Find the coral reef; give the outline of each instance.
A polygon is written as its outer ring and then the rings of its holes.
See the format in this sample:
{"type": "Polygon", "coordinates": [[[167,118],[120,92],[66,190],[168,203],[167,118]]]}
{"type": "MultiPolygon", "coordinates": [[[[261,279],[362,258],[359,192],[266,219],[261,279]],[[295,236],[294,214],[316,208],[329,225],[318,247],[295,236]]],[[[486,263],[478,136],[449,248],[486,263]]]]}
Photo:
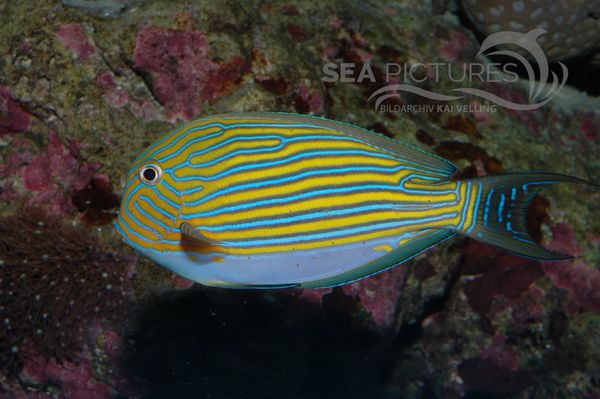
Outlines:
{"type": "MultiPolygon", "coordinates": [[[[2,329],[0,350],[3,361],[13,372],[0,375],[0,397],[159,397],[172,388],[182,397],[197,397],[199,393],[251,397],[257,393],[303,397],[465,398],[486,397],[587,398],[600,396],[599,298],[600,220],[598,216],[600,193],[583,185],[555,187],[533,200],[528,218],[532,236],[552,249],[577,256],[573,261],[537,264],[460,237],[450,241],[398,268],[347,286],[321,290],[269,292],[241,292],[206,289],[174,276],[145,259],[125,259],[111,224],[128,169],[140,151],[179,123],[208,113],[268,110],[309,113],[353,123],[421,147],[453,161],[459,168],[456,179],[509,171],[546,170],[578,176],[599,183],[600,100],[567,86],[548,105],[533,111],[516,111],[500,107],[489,112],[480,110],[488,102],[471,96],[444,104],[406,92],[385,101],[388,108],[376,110],[370,96],[385,85],[408,83],[402,74],[385,75],[390,64],[409,66],[444,62],[461,67],[475,61],[479,43],[452,6],[453,1],[301,1],[211,2],[207,1],[43,0],[0,4],[0,62],[0,259],[2,329]],[[324,81],[324,64],[354,64],[353,70],[336,81],[324,81]],[[129,338],[121,331],[130,302],[140,306],[129,338]],[[430,106],[430,112],[393,110],[402,105],[430,106]],[[375,79],[359,80],[359,73],[368,64],[375,79]],[[137,385],[130,372],[142,378],[137,385]]],[[[486,81],[462,82],[470,88],[485,90],[513,102],[527,103],[527,81],[512,85],[486,81]]],[[[585,22],[569,28],[574,35],[569,49],[592,52],[598,31],[585,22]]],[[[457,85],[449,76],[426,69],[421,76],[423,89],[447,93],[457,85]]],[[[564,46],[565,29],[554,29],[542,44],[555,59],[572,55],[564,46]]],[[[490,27],[491,2],[464,2],[484,30],[490,27]]],[[[593,20],[592,3],[558,2],[574,6],[563,17],[593,20]]],[[[525,22],[507,8],[495,23],[525,22]]],[[[584,85],[590,77],[569,63],[570,76],[584,85]]],[[[549,8],[539,20],[560,18],[549,8]]]]}

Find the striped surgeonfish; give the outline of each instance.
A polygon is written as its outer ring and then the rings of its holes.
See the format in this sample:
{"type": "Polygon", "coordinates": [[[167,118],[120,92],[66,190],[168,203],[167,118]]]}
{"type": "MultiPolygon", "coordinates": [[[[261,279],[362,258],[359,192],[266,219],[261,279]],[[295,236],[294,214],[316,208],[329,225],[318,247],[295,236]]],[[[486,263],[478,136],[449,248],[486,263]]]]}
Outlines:
{"type": "Polygon", "coordinates": [[[452,180],[456,168],[450,162],[412,146],[354,126],[317,117],[276,113],[240,113],[218,115],[199,119],[180,126],[148,147],[135,161],[127,178],[116,228],[128,244],[161,265],[188,279],[207,285],[234,288],[326,287],[348,283],[394,267],[456,234],[462,234],[523,256],[544,260],[564,259],[569,256],[547,250],[535,243],[525,230],[526,212],[531,199],[542,186],[560,182],[585,182],[576,178],[558,174],[534,172],[486,176],[464,180],[452,180]]]}

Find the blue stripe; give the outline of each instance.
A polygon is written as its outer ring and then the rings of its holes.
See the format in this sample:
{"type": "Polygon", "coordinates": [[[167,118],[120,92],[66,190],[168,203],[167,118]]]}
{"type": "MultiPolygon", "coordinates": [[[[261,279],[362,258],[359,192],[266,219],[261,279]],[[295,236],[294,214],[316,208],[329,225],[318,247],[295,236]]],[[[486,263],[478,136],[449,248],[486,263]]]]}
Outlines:
{"type": "MultiPolygon", "coordinates": [[[[164,230],[168,232],[173,227],[168,225],[156,218],[152,215],[142,209],[140,205],[136,202],[134,205],[146,218],[155,223],[161,226],[164,230]]],[[[177,220],[173,217],[160,209],[158,209],[152,201],[146,197],[141,197],[140,200],[145,202],[154,210],[166,217],[170,220],[174,222],[177,220]]],[[[162,236],[162,234],[157,234],[158,236],[162,236]]],[[[179,229],[173,229],[178,230],[179,229]]]]}
{"type": "Polygon", "coordinates": [[[146,202],[157,212],[161,214],[174,222],[178,219],[175,217],[164,210],[160,207],[155,204],[150,198],[142,195],[139,199],[146,202]]]}
{"type": "MultiPolygon", "coordinates": [[[[176,245],[180,244],[181,240],[174,241],[162,239],[158,240],[153,240],[149,239],[145,236],[138,233],[131,228],[128,223],[121,219],[120,221],[123,222],[123,226],[128,231],[124,235],[125,237],[130,236],[135,236],[140,240],[147,243],[152,244],[158,242],[163,243],[169,245],[176,245]]],[[[152,249],[142,247],[131,240],[127,239],[129,244],[133,246],[137,249],[143,253],[152,249]]],[[[119,231],[123,232],[123,230],[119,228],[119,231]]],[[[203,244],[198,244],[199,247],[203,244]]],[[[160,252],[159,250],[155,252],[160,252]]]]}
{"type": "MultiPolygon", "coordinates": [[[[460,201],[460,183],[455,186],[457,187],[453,190],[444,190],[440,191],[426,190],[422,190],[408,189],[404,187],[406,183],[408,183],[413,179],[428,180],[437,182],[440,179],[432,177],[417,173],[415,174],[411,174],[407,176],[400,181],[399,186],[403,189],[405,193],[410,194],[440,195],[455,194],[457,197],[457,202],[460,201]]],[[[409,168],[405,169],[418,172],[422,172],[421,171],[409,168]]],[[[437,186],[438,184],[433,183],[431,186],[437,186]]],[[[447,182],[441,182],[442,184],[447,182]]]]}
{"type": "MultiPolygon", "coordinates": [[[[140,222],[140,220],[133,215],[131,211],[132,206],[131,202],[137,192],[142,188],[146,186],[138,182],[138,186],[131,190],[126,198],[124,198],[125,206],[121,207],[124,209],[128,219],[129,219],[139,227],[147,231],[150,231],[154,233],[159,237],[162,235],[157,233],[151,229],[145,224],[140,222]]],[[[119,220],[131,235],[137,237],[145,242],[152,243],[157,240],[151,240],[131,229],[128,222],[119,216],[119,220]]],[[[154,203],[149,199],[142,195],[139,200],[144,200],[148,202],[152,208],[171,220],[175,220],[175,218],[160,208],[156,207],[154,203]]],[[[133,202],[133,207],[139,210],[137,203],[133,202]]],[[[135,244],[128,239],[128,241],[131,245],[135,244]]],[[[123,230],[119,227],[119,231],[123,232],[123,230]]],[[[161,242],[168,242],[163,240],[158,240],[161,242]]],[[[132,180],[131,183],[132,185],[135,180],[132,180]]],[[[146,213],[142,211],[142,216],[146,213]]],[[[139,251],[139,246],[135,246],[139,251]]]]}
{"type": "MultiPolygon", "coordinates": [[[[139,204],[136,201],[134,204],[135,209],[145,217],[151,221],[157,224],[162,228],[168,231],[169,230],[168,226],[156,219],[151,215],[141,208],[139,204]]],[[[144,225],[140,225],[143,229],[147,230],[153,233],[159,238],[163,235],[162,234],[153,229],[149,226],[146,224],[142,224],[144,225]]]]}
{"type": "MultiPolygon", "coordinates": [[[[157,153],[153,154],[153,157],[172,147],[180,141],[188,137],[189,133],[197,132],[216,127],[223,129],[223,130],[217,133],[220,135],[227,131],[239,128],[263,128],[267,127],[282,128],[298,128],[296,127],[305,128],[311,125],[283,124],[238,124],[226,125],[216,122],[200,127],[191,129],[175,140],[175,141],[164,148],[160,149],[157,153]]],[[[163,143],[177,133],[191,124],[201,121],[200,119],[189,123],[181,127],[163,139],[153,145],[138,158],[141,158],[146,155],[157,146],[163,143]]],[[[331,130],[327,128],[317,127],[311,127],[314,128],[319,128],[325,130],[331,130]]]]}
{"type": "MultiPolygon", "coordinates": [[[[259,136],[239,136],[230,138],[226,141],[205,149],[203,151],[191,154],[189,158],[180,168],[186,166],[192,167],[197,169],[220,162],[225,159],[228,159],[230,154],[224,154],[222,157],[205,164],[200,163],[195,165],[193,162],[193,158],[200,156],[222,147],[222,144],[240,140],[245,141],[249,140],[252,141],[262,141],[272,139],[277,139],[284,143],[288,143],[319,140],[330,141],[360,142],[360,141],[351,137],[343,136],[306,135],[299,137],[286,137],[279,135],[261,135],[259,136]]],[[[389,159],[394,159],[393,157],[389,157],[389,159]]]]}
{"type": "Polygon", "coordinates": [[[179,198],[181,195],[181,193],[169,184],[166,180],[167,179],[163,179],[160,184],[163,185],[164,185],[164,187],[177,197],[179,198]]]}
{"type": "Polygon", "coordinates": [[[558,182],[530,182],[532,183],[527,183],[522,185],[522,188],[525,193],[527,191],[527,187],[533,185],[542,185],[555,184],[558,182]]]}
{"type": "MultiPolygon", "coordinates": [[[[181,178],[178,179],[175,175],[175,172],[186,167],[192,167],[196,169],[211,167],[229,159],[233,158],[237,156],[250,154],[251,155],[261,154],[266,153],[271,153],[279,151],[285,147],[285,143],[282,142],[276,146],[272,147],[267,147],[256,149],[247,149],[237,150],[227,154],[214,160],[193,166],[193,165],[185,163],[181,164],[174,168],[167,171],[176,181],[181,181],[181,178]]],[[[191,179],[195,179],[197,175],[192,175],[191,179]]]]}
{"type": "Polygon", "coordinates": [[[480,202],[482,194],[483,188],[482,190],[482,185],[479,181],[477,184],[478,188],[478,195],[477,195],[472,224],[467,231],[467,234],[471,233],[472,231],[475,227],[477,223],[478,214],[479,210],[480,202]]]}
{"type": "MultiPolygon", "coordinates": [[[[507,232],[508,231],[512,233],[521,235],[528,236],[528,234],[527,233],[515,230],[512,227],[512,225],[510,221],[508,221],[506,225],[507,232]]],[[[515,238],[514,234],[512,237],[513,238],[515,238]]]]}
{"type": "MultiPolygon", "coordinates": [[[[119,217],[116,226],[119,231],[126,239],[126,241],[136,249],[142,253],[149,251],[159,252],[161,251],[156,251],[143,247],[129,239],[129,236],[133,236],[144,242],[151,244],[158,242],[173,245],[177,245],[181,242],[162,239],[154,240],[148,238],[132,229],[128,222],[121,217],[119,217]],[[127,234],[121,227],[121,224],[127,230],[127,234]]],[[[140,188],[146,187],[140,183],[140,185],[134,188],[129,195],[124,201],[126,201],[125,212],[128,218],[134,223],[142,228],[147,228],[130,212],[131,204],[131,200],[140,188]]],[[[155,205],[149,198],[142,195],[139,199],[145,201],[156,211],[160,213],[169,219],[175,221],[174,217],[155,205]]],[[[138,204],[134,203],[134,207],[138,204]]],[[[197,244],[190,244],[195,246],[197,244]]]]}
{"type": "Polygon", "coordinates": [[[198,179],[202,181],[212,181],[227,177],[235,173],[261,169],[267,169],[275,166],[279,166],[293,163],[298,160],[309,158],[313,158],[325,156],[364,155],[369,155],[369,157],[384,159],[395,160],[394,158],[386,155],[367,151],[349,150],[341,150],[339,151],[315,151],[299,154],[282,160],[258,163],[235,167],[212,176],[198,176],[198,179]]]}
{"type": "MultiPolygon", "coordinates": [[[[124,200],[126,201],[125,212],[128,218],[132,220],[132,222],[142,228],[145,228],[145,225],[140,222],[130,211],[131,207],[130,201],[140,188],[145,187],[141,183],[131,191],[129,196],[124,200]]],[[[123,222],[123,225],[130,235],[134,236],[143,241],[149,243],[153,243],[157,240],[151,240],[135,231],[130,227],[128,222],[121,217],[119,217],[119,222],[123,222]]],[[[141,200],[147,200],[155,210],[159,210],[150,200],[143,196],[139,196],[141,200]]],[[[162,239],[158,242],[170,243],[174,245],[176,244],[176,242],[163,240],[162,239]]],[[[134,243],[130,240],[127,241],[133,245],[134,243]]],[[[139,246],[134,245],[138,250],[139,246]]],[[[168,217],[173,218],[169,215],[168,217]]],[[[119,229],[120,231],[124,230],[119,229]]]]}
{"type": "MultiPolygon", "coordinates": [[[[391,174],[404,169],[413,170],[404,166],[400,166],[392,169],[377,167],[354,167],[323,170],[318,170],[297,174],[293,176],[265,181],[258,183],[251,183],[228,188],[211,194],[192,202],[187,203],[188,206],[196,206],[210,201],[221,196],[249,189],[261,189],[267,187],[280,185],[286,183],[297,181],[307,177],[314,177],[322,175],[329,175],[337,173],[356,173],[369,171],[371,172],[391,174]]],[[[442,195],[454,193],[454,190],[448,190],[436,192],[417,190],[409,190],[402,187],[398,187],[387,185],[373,185],[369,187],[376,187],[396,191],[400,191],[408,194],[413,193],[433,195],[442,195]]],[[[180,179],[179,181],[195,180],[193,179],[180,179]]]]}
{"type": "Polygon", "coordinates": [[[512,236],[512,239],[514,239],[530,244],[538,245],[536,243],[526,238],[524,238],[517,236],[512,236]]]}
{"type": "MultiPolygon", "coordinates": [[[[190,154],[187,160],[173,169],[171,174],[182,168],[189,167],[195,169],[199,169],[216,165],[233,157],[244,154],[258,154],[268,152],[273,152],[284,148],[287,144],[295,142],[314,141],[318,140],[331,141],[354,142],[361,143],[369,145],[361,140],[347,136],[337,136],[307,135],[299,137],[288,138],[277,135],[263,135],[265,136],[242,137],[234,137],[201,151],[190,154]],[[277,146],[254,149],[237,150],[227,154],[208,162],[195,164],[193,162],[193,158],[202,156],[233,142],[242,141],[257,141],[272,140],[277,139],[282,142],[277,146]]],[[[413,161],[400,160],[396,157],[385,154],[379,154],[374,152],[362,151],[362,153],[373,157],[411,164],[423,170],[424,172],[442,177],[447,177],[446,173],[435,172],[440,170],[429,165],[424,165],[413,161]]],[[[192,140],[191,145],[196,140],[192,140]]],[[[377,147],[369,146],[375,148],[377,147]]]]}
{"type": "MultiPolygon", "coordinates": [[[[458,195],[459,189],[458,184],[456,190],[444,190],[440,191],[426,190],[418,190],[405,188],[406,183],[409,183],[411,179],[417,179],[424,180],[437,181],[438,178],[431,177],[423,175],[416,173],[418,174],[411,174],[405,177],[400,181],[399,186],[403,189],[405,193],[410,194],[438,195],[454,194],[458,195]]],[[[416,170],[411,168],[406,168],[404,169],[417,172],[421,172],[420,170],[416,170]]]]}
{"type": "MultiPolygon", "coordinates": [[[[271,246],[281,244],[283,245],[315,240],[343,238],[345,236],[350,236],[363,233],[374,232],[386,229],[390,229],[413,224],[417,225],[414,220],[406,221],[390,222],[366,226],[362,226],[341,231],[333,231],[308,235],[277,238],[255,240],[240,242],[236,242],[234,246],[245,248],[252,247],[271,246]]],[[[422,218],[418,220],[419,224],[449,219],[457,216],[456,212],[447,215],[427,218],[422,218]]]]}
{"type": "Polygon", "coordinates": [[[497,210],[498,220],[501,224],[502,220],[502,213],[505,201],[505,197],[504,193],[501,193],[501,196],[498,208],[497,210]]]}
{"type": "MultiPolygon", "coordinates": [[[[186,167],[190,167],[196,169],[200,169],[207,166],[211,166],[230,158],[236,153],[236,151],[226,154],[212,161],[204,163],[194,164],[192,162],[194,158],[202,156],[224,147],[232,143],[241,142],[263,142],[269,140],[277,140],[278,144],[274,146],[271,145],[267,147],[265,143],[263,147],[241,150],[238,151],[246,151],[246,153],[262,153],[282,149],[290,140],[278,135],[264,135],[262,136],[236,136],[204,149],[200,151],[196,151],[188,155],[186,161],[173,168],[173,172],[186,167]]],[[[194,139],[188,144],[190,145],[194,144],[194,139]]]]}
{"type": "MultiPolygon", "coordinates": [[[[414,224],[418,226],[414,221],[409,221],[391,222],[354,228],[341,231],[334,231],[303,236],[296,236],[240,242],[229,242],[220,244],[227,244],[228,247],[235,247],[246,248],[251,247],[270,246],[280,244],[300,243],[306,241],[325,239],[336,239],[367,232],[374,232],[390,228],[394,228],[402,226],[414,224]]],[[[457,216],[456,212],[447,215],[420,219],[419,223],[433,222],[453,218],[457,216]]],[[[154,241],[134,231],[125,222],[124,226],[130,235],[134,236],[144,242],[153,243],[154,241]]],[[[141,252],[161,252],[148,248],[143,248],[128,239],[129,243],[141,252]]],[[[161,239],[157,242],[174,245],[178,244],[181,241],[174,241],[161,239]]],[[[118,230],[123,233],[123,230],[117,225],[118,230]]],[[[128,234],[123,234],[126,238],[128,234]]]]}
{"type": "MultiPolygon", "coordinates": [[[[381,204],[329,211],[320,211],[286,218],[262,220],[258,221],[218,226],[203,226],[199,228],[201,230],[215,232],[219,232],[246,229],[283,225],[295,222],[301,222],[335,216],[351,215],[358,213],[364,213],[381,210],[397,210],[401,209],[405,212],[411,212],[428,211],[432,209],[441,209],[449,206],[449,203],[445,203],[413,210],[401,208],[395,204],[381,204]]],[[[188,217],[182,216],[182,219],[188,219],[188,217]]]]}
{"type": "Polygon", "coordinates": [[[516,198],[517,193],[517,189],[516,188],[512,188],[511,191],[511,201],[513,201],[513,203],[516,198]]]}
{"type": "Polygon", "coordinates": [[[484,216],[483,220],[484,222],[484,226],[488,227],[488,220],[490,207],[490,203],[494,192],[496,190],[492,189],[488,192],[488,194],[486,200],[486,202],[484,212],[484,216]]]}
{"type": "Polygon", "coordinates": [[[188,141],[187,143],[178,150],[170,155],[162,158],[157,158],[157,155],[167,150],[170,146],[163,149],[151,157],[162,163],[163,163],[173,158],[177,157],[183,153],[186,149],[195,144],[214,138],[224,135],[224,131],[220,131],[215,133],[211,134],[188,141]]]}
{"type": "MultiPolygon", "coordinates": [[[[176,129],[151,145],[139,155],[134,163],[141,159],[145,158],[150,152],[156,149],[156,147],[162,144],[189,126],[199,121],[191,121],[180,126],[176,129]]],[[[185,134],[180,137],[176,140],[178,141],[185,137],[185,134]]],[[[210,127],[214,127],[214,125],[207,125],[206,128],[210,127]]],[[[171,144],[172,146],[175,142],[171,144]]]]}
{"type": "Polygon", "coordinates": [[[461,219],[460,223],[458,227],[458,230],[462,230],[463,225],[466,221],[466,216],[469,206],[470,199],[471,195],[471,182],[467,182],[467,193],[464,207],[462,211],[461,219]]]}
{"type": "Polygon", "coordinates": [[[153,190],[154,194],[155,194],[162,200],[169,205],[174,208],[179,212],[181,211],[181,205],[174,202],[165,196],[158,190],[157,186],[150,186],[153,190]]]}
{"type": "Polygon", "coordinates": [[[303,200],[333,194],[346,194],[360,192],[366,192],[378,190],[381,191],[397,191],[404,192],[404,190],[400,187],[385,185],[366,185],[359,187],[347,187],[332,189],[317,190],[283,198],[277,198],[258,201],[250,203],[225,207],[221,207],[215,210],[206,212],[187,215],[182,215],[181,218],[189,220],[189,219],[209,217],[231,212],[239,211],[267,205],[282,204],[299,200],[303,200]]]}
{"type": "MultiPolygon", "coordinates": [[[[147,249],[134,242],[128,238],[129,234],[125,232],[121,226],[122,220],[118,220],[116,224],[115,222],[115,227],[121,235],[126,241],[126,242],[139,252],[143,254],[149,249],[147,249]]],[[[129,228],[126,229],[129,230],[129,228]]]]}
{"type": "Polygon", "coordinates": [[[124,209],[127,216],[138,224],[139,224],[139,221],[132,215],[130,211],[131,207],[131,201],[135,194],[143,187],[145,187],[140,183],[138,183],[138,184],[135,188],[131,190],[128,196],[123,200],[126,204],[121,208],[124,209]]]}

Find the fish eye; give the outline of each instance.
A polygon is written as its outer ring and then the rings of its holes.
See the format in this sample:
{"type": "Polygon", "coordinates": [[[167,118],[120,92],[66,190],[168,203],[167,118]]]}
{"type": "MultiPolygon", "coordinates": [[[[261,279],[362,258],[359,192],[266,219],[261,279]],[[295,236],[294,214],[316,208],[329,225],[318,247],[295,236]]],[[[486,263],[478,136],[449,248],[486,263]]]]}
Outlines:
{"type": "Polygon", "coordinates": [[[144,184],[151,185],[155,185],[161,180],[162,176],[162,169],[157,165],[153,164],[149,164],[144,166],[140,168],[139,175],[140,179],[144,184]]]}

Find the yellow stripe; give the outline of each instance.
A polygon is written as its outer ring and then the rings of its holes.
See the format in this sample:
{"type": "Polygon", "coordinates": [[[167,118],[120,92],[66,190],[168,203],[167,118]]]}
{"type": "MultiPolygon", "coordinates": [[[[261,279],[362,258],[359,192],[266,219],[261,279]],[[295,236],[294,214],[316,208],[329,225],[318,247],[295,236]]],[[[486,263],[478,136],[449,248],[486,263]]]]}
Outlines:
{"type": "MultiPolygon", "coordinates": [[[[299,231],[305,234],[316,233],[320,231],[337,229],[341,230],[360,225],[374,224],[395,221],[414,221],[413,230],[421,229],[419,221],[423,218],[441,216],[453,211],[447,208],[441,209],[424,211],[408,214],[391,211],[385,212],[376,212],[332,219],[323,219],[314,221],[294,223],[290,225],[248,229],[241,231],[211,232],[202,232],[208,237],[218,242],[241,240],[248,240],[268,238],[273,238],[298,234],[299,231]]],[[[448,222],[442,223],[438,224],[447,226],[448,222]]]]}
{"type": "MultiPolygon", "coordinates": [[[[262,219],[270,217],[274,218],[287,215],[329,208],[338,208],[344,206],[357,206],[377,200],[387,203],[391,203],[403,201],[407,199],[406,195],[401,193],[389,192],[383,192],[377,193],[376,199],[373,193],[361,193],[333,196],[325,198],[317,198],[293,203],[254,209],[241,212],[231,212],[213,216],[209,219],[202,220],[202,224],[208,226],[213,226],[225,224],[229,224],[257,219],[262,219]]],[[[428,204],[455,201],[457,197],[452,194],[427,202],[428,204]]],[[[205,211],[199,207],[192,210],[195,211],[205,211]]],[[[186,215],[192,209],[186,209],[185,211],[186,215]]],[[[222,209],[219,206],[215,209],[222,209]]]]}
{"type": "MultiPolygon", "coordinates": [[[[206,197],[210,193],[219,192],[224,189],[232,187],[232,183],[226,184],[221,181],[212,182],[206,185],[206,190],[196,193],[185,198],[185,203],[189,205],[185,209],[185,214],[191,214],[213,210],[251,200],[255,202],[272,197],[288,197],[306,190],[316,190],[338,186],[354,186],[359,187],[369,184],[389,185],[391,189],[387,192],[378,192],[376,197],[385,200],[396,200],[402,202],[429,204],[441,202],[447,202],[455,200],[455,194],[448,194],[432,196],[424,195],[407,195],[400,192],[393,192],[393,187],[397,186],[400,180],[412,172],[403,170],[393,174],[385,175],[374,173],[366,173],[351,175],[343,175],[332,177],[311,177],[297,182],[279,186],[272,186],[261,188],[244,190],[217,197],[209,202],[193,207],[188,204],[206,197]]],[[[249,181],[251,177],[241,178],[243,182],[249,181]]],[[[372,192],[369,197],[374,200],[372,192]]],[[[332,203],[326,199],[328,206],[332,203]]],[[[347,205],[354,204],[348,200],[347,205]]]]}
{"type": "MultiPolygon", "coordinates": [[[[475,223],[477,216],[475,213],[475,208],[477,203],[477,199],[479,190],[479,185],[473,184],[471,187],[471,195],[468,204],[464,201],[463,209],[465,205],[468,207],[466,215],[466,219],[464,224],[462,227],[463,230],[467,230],[475,223]]],[[[465,186],[467,185],[462,185],[465,186]]]]}

